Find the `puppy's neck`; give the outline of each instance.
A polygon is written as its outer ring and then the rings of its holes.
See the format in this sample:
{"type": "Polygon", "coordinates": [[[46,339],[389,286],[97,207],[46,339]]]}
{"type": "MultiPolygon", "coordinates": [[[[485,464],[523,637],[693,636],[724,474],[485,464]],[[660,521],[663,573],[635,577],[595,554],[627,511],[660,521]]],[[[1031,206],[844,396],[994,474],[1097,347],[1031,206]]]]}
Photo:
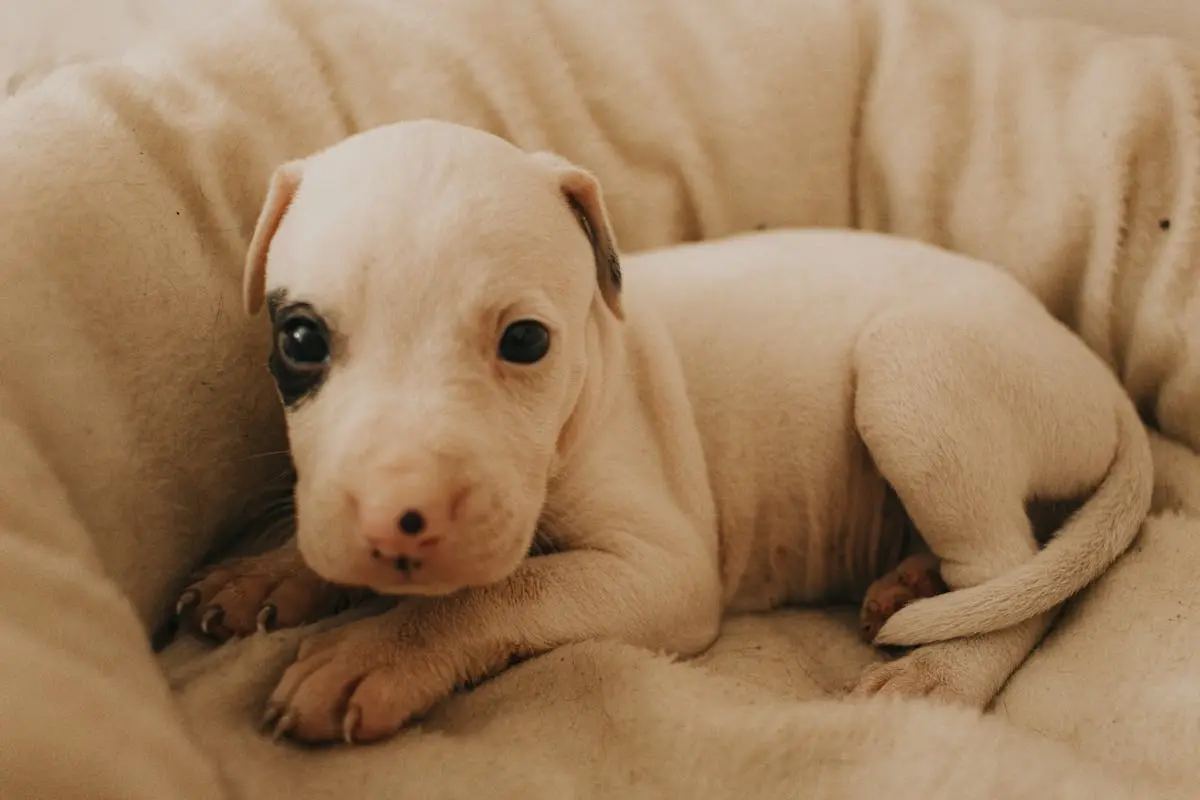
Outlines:
{"type": "Polygon", "coordinates": [[[595,436],[602,434],[611,411],[613,393],[607,389],[614,385],[617,377],[627,369],[627,356],[624,341],[624,325],[611,314],[601,300],[597,299],[593,313],[589,316],[586,338],[586,369],[578,396],[559,434],[555,465],[551,475],[551,482],[568,468],[576,454],[595,436]]]}

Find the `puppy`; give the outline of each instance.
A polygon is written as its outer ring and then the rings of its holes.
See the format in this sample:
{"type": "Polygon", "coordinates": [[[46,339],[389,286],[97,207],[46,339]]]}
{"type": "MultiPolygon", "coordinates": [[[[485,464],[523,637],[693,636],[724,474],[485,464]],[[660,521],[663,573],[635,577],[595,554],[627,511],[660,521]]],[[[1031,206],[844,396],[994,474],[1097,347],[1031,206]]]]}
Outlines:
{"type": "MultiPolygon", "coordinates": [[[[938,558],[948,593],[911,602],[882,625],[875,642],[917,648],[867,671],[852,693],[929,696],[983,708],[1043,635],[1057,607],[1103,572],[1129,546],[1148,510],[1153,486],[1150,448],[1133,404],[1104,363],[1013,279],[994,268],[929,246],[872,234],[826,231],[762,233],[620,259],[598,184],[588,172],[548,153],[526,153],[489,133],[423,120],[376,128],[276,172],[253,238],[244,275],[247,311],[269,310],[273,341],[269,363],[286,415],[295,469],[296,547],[232,565],[190,589],[186,612],[203,619],[221,593],[253,611],[282,587],[358,587],[407,598],[390,611],[307,638],[269,700],[266,723],[304,742],[379,740],[461,686],[566,643],[605,637],[688,657],[712,644],[724,613],[848,599],[923,548],[938,558]],[[1081,505],[1040,552],[1025,508],[1032,501],[1074,501],[1081,505]],[[552,553],[528,558],[535,540],[552,544],[552,553]]],[[[285,623],[296,624],[333,606],[321,593],[285,623]]]]}

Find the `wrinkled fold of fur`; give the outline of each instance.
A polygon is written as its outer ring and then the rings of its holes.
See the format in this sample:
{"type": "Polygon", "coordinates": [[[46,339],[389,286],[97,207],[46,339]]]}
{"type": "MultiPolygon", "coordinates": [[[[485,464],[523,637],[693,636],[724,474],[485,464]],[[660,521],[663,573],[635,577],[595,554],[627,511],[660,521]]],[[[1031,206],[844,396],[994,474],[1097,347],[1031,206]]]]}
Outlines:
{"type": "MultiPolygon", "coordinates": [[[[251,0],[237,14],[114,61],[65,69],[0,106],[0,279],[5,323],[0,332],[0,511],[6,747],[0,750],[0,794],[7,796],[219,797],[226,791],[213,763],[195,749],[144,641],[188,571],[230,531],[225,523],[286,465],[281,417],[264,365],[264,323],[240,314],[239,273],[242,255],[272,167],[383,121],[432,116],[491,129],[530,149],[554,149],[601,177],[621,244],[628,250],[764,227],[859,225],[923,238],[994,261],[1017,275],[1115,367],[1139,403],[1169,434],[1194,446],[1199,442],[1195,301],[1197,132],[1195,55],[1166,40],[1123,38],[1054,23],[1017,23],[978,7],[944,0],[818,0],[617,2],[456,0],[431,5],[413,0],[251,0]]],[[[916,742],[895,773],[848,770],[843,787],[914,786],[905,770],[920,764],[944,797],[959,797],[949,776],[974,773],[969,753],[940,754],[936,741],[916,742]]],[[[1149,662],[1194,658],[1197,634],[1194,614],[1149,662]]],[[[829,761],[798,747],[792,774],[828,775],[829,761]]],[[[899,707],[877,712],[895,720],[896,743],[921,712],[899,707]]],[[[719,779],[720,758],[690,764],[688,780],[719,779]]],[[[650,764],[662,780],[676,771],[667,761],[650,764]]],[[[974,757],[990,764],[991,750],[981,743],[974,757]]]]}

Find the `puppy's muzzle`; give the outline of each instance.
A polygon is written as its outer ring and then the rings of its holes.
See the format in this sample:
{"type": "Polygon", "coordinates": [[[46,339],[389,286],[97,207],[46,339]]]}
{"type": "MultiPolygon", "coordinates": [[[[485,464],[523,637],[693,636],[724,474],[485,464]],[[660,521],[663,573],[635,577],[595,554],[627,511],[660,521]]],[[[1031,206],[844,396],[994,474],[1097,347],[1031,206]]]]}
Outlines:
{"type": "Polygon", "coordinates": [[[398,468],[374,473],[368,482],[349,493],[349,501],[356,514],[356,528],[364,547],[375,561],[387,564],[397,571],[406,575],[419,571],[426,562],[437,557],[439,549],[450,535],[470,490],[464,482],[448,477],[443,471],[398,468]]]}

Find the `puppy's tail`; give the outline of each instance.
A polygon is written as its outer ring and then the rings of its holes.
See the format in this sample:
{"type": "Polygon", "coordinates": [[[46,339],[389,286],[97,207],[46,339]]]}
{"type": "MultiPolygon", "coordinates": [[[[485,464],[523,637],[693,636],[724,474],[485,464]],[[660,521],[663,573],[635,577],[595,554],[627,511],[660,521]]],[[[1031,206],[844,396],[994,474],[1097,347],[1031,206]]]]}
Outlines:
{"type": "Polygon", "coordinates": [[[1055,537],[1034,557],[1009,572],[978,585],[915,601],[897,612],[884,625],[874,641],[878,645],[913,646],[1005,629],[1055,608],[1100,576],[1130,546],[1149,512],[1153,487],[1153,465],[1150,447],[1145,431],[1132,408],[1118,411],[1118,445],[1108,472],[1089,500],[1062,526],[1055,537]]]}

